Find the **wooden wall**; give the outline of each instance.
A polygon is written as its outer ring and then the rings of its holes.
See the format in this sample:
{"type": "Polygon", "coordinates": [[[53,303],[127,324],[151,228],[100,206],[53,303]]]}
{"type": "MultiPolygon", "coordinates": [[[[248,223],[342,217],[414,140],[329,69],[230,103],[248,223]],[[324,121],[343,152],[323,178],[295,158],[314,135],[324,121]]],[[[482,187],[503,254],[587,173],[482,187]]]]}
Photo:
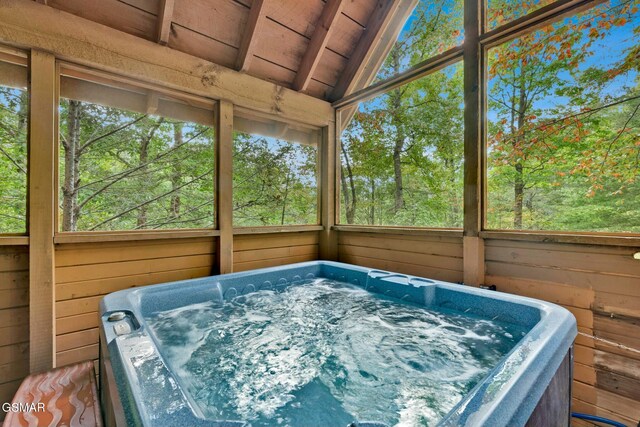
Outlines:
{"type": "Polygon", "coordinates": [[[319,233],[314,231],[309,232],[238,235],[234,236],[233,246],[234,250],[233,258],[234,262],[233,271],[241,271],[314,260],[318,259],[319,243],[319,233]]]}
{"type": "Polygon", "coordinates": [[[376,233],[340,231],[338,235],[338,261],[374,268],[452,282],[461,282],[463,278],[463,256],[462,236],[458,237],[381,234],[376,233]]]}
{"type": "Polygon", "coordinates": [[[503,240],[485,240],[486,274],[485,283],[496,285],[498,290],[550,301],[564,306],[575,315],[580,333],[575,343],[574,381],[573,388],[573,410],[603,416],[635,427],[640,419],[640,263],[632,257],[640,248],[626,247],[527,242],[503,240]]]}
{"type": "MultiPolygon", "coordinates": [[[[29,373],[29,310],[28,305],[29,299],[28,264],[28,246],[0,246],[0,403],[10,401],[22,380],[29,373]]],[[[0,410],[0,422],[4,418],[5,412],[0,410]]]]}
{"type": "Polygon", "coordinates": [[[64,244],[56,245],[55,261],[56,291],[56,333],[57,367],[89,359],[98,359],[98,305],[101,298],[108,293],[136,286],[140,286],[211,275],[214,271],[216,240],[212,238],[190,238],[171,240],[154,240],[131,242],[88,243],[64,244]]]}

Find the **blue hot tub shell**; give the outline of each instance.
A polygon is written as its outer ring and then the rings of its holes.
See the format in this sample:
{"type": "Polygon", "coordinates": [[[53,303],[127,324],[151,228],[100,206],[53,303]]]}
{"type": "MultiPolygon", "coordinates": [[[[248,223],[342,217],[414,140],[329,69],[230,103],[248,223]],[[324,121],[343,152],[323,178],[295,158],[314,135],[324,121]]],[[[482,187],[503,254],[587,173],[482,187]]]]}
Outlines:
{"type": "Polygon", "coordinates": [[[567,425],[570,404],[571,350],[577,331],[575,317],[565,309],[550,303],[503,293],[334,262],[316,261],[124,290],[110,294],[101,301],[100,366],[101,397],[107,425],[156,426],[234,426],[249,425],[239,420],[208,420],[201,416],[197,407],[180,387],[180,379],[171,372],[164,360],[161,348],[143,320],[154,313],[208,301],[220,301],[261,289],[279,290],[310,278],[326,278],[352,283],[368,291],[406,300],[432,308],[446,308],[525,326],[530,331],[438,424],[449,426],[514,426],[531,424],[532,420],[554,412],[542,404],[560,406],[559,413],[567,419],[553,420],[554,425],[567,425]],[[568,378],[557,378],[560,371],[568,373],[568,378]]]}

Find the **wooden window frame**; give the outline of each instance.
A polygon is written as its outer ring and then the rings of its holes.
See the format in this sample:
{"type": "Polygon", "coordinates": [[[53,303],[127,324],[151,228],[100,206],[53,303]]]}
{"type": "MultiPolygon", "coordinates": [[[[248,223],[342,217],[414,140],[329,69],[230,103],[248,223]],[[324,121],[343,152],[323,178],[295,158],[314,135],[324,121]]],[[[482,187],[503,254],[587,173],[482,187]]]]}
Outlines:
{"type": "Polygon", "coordinates": [[[499,230],[486,228],[487,167],[486,163],[487,95],[486,60],[489,49],[549,23],[580,12],[599,4],[600,0],[559,0],[488,31],[486,17],[488,0],[465,0],[464,11],[464,41],[462,45],[430,58],[399,74],[348,95],[332,104],[336,109],[336,149],[333,154],[336,166],[335,195],[335,220],[334,230],[388,234],[397,234],[462,236],[466,238],[495,239],[617,246],[640,246],[640,233],[579,232],[516,230],[499,230]],[[340,212],[340,159],[341,113],[353,108],[358,104],[453,64],[462,59],[464,68],[465,124],[465,188],[464,193],[465,213],[463,230],[455,229],[420,227],[371,226],[339,224],[340,212]]]}
{"type": "MultiPolygon", "coordinates": [[[[317,231],[324,230],[322,219],[322,193],[324,185],[322,178],[322,172],[325,166],[322,156],[323,147],[328,143],[325,136],[327,127],[322,127],[287,119],[283,117],[277,117],[273,115],[256,112],[245,108],[238,107],[234,107],[234,117],[238,113],[274,121],[308,128],[317,134],[316,155],[316,184],[317,188],[316,207],[316,224],[310,224],[273,225],[257,226],[232,226],[234,235],[258,234],[309,231],[317,231]]],[[[295,143],[282,138],[281,140],[290,144],[295,144],[295,143]]],[[[235,126],[233,132],[237,132],[235,126]]],[[[249,132],[248,135],[255,135],[249,132]]]]}
{"type": "MultiPolygon", "coordinates": [[[[59,87],[63,76],[95,84],[106,85],[110,84],[116,87],[131,88],[166,95],[178,101],[182,101],[204,109],[211,109],[211,121],[210,125],[214,133],[213,149],[214,153],[214,159],[218,158],[219,152],[217,141],[218,133],[217,126],[219,105],[218,101],[161,87],[157,85],[86,67],[65,61],[56,60],[56,76],[59,87]]],[[[216,207],[218,195],[214,191],[211,202],[214,207],[213,214],[214,226],[207,228],[194,228],[155,230],[125,230],[103,231],[61,231],[59,223],[59,206],[54,221],[54,243],[76,243],[122,241],[154,240],[220,236],[219,219],[216,207]]],[[[60,180],[59,168],[60,162],[59,156],[54,166],[55,180],[55,191],[54,198],[59,204],[60,180]]],[[[218,179],[218,173],[217,160],[214,160],[213,184],[215,190],[218,179]]],[[[59,124],[56,130],[55,147],[56,153],[60,152],[59,124]]],[[[56,108],[56,118],[59,123],[60,108],[56,108]]],[[[58,91],[58,106],[62,97],[58,91]]]]}

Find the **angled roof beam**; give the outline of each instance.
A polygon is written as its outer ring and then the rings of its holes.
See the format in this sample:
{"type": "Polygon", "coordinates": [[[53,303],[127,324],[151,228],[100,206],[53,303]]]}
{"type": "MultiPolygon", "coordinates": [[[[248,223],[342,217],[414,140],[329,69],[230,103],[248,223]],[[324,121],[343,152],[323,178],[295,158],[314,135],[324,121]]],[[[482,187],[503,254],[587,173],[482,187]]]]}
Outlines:
{"type": "Polygon", "coordinates": [[[263,23],[266,16],[265,0],[253,0],[249,13],[249,15],[242,39],[240,44],[236,61],[236,70],[241,71],[247,71],[250,65],[257,42],[256,36],[259,32],[260,28],[263,23]]]}
{"type": "Polygon", "coordinates": [[[419,0],[378,0],[376,7],[370,18],[365,30],[332,92],[331,99],[337,100],[369,84],[374,79],[377,72],[395,42],[402,27],[419,0]]]}
{"type": "Polygon", "coordinates": [[[328,41],[336,27],[336,23],[346,1],[340,0],[327,0],[318,24],[316,26],[301,62],[292,86],[294,90],[302,91],[306,90],[323,53],[328,41]]]}
{"type": "Polygon", "coordinates": [[[160,0],[160,5],[158,17],[157,22],[157,40],[159,44],[164,45],[168,43],[169,38],[174,6],[174,0],[160,0]]]}

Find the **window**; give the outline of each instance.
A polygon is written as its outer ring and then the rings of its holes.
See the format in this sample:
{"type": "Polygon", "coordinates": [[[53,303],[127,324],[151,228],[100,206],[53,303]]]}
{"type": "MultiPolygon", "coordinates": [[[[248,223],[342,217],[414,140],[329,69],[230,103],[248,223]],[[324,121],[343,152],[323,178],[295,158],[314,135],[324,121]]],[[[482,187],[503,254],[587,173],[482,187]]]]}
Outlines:
{"type": "Polygon", "coordinates": [[[59,181],[59,231],[144,230],[209,228],[214,226],[214,124],[213,103],[179,99],[161,93],[114,81],[101,77],[94,80],[72,69],[61,77],[59,181]]]}
{"type": "Polygon", "coordinates": [[[319,224],[318,197],[318,150],[320,135],[319,130],[252,116],[238,112],[234,119],[233,176],[233,226],[265,226],[319,224]]]}
{"type": "Polygon", "coordinates": [[[0,234],[17,234],[26,232],[27,200],[27,152],[28,116],[28,96],[27,85],[28,80],[27,61],[26,57],[17,57],[6,55],[0,53],[0,200],[0,234]]]}
{"type": "Polygon", "coordinates": [[[438,0],[434,1],[420,0],[402,28],[397,40],[379,71],[375,80],[381,80],[394,76],[427,59],[444,52],[451,48],[461,45],[464,38],[463,21],[463,12],[464,2],[460,0],[438,0]]]}
{"type": "Polygon", "coordinates": [[[490,49],[488,60],[488,160],[487,228],[495,229],[622,232],[640,232],[640,81],[638,72],[640,63],[640,20],[637,3],[617,0],[599,4],[587,11],[565,18],[490,49]]]}
{"type": "Polygon", "coordinates": [[[462,227],[463,215],[463,100],[462,64],[459,62],[361,103],[355,111],[352,106],[341,112],[342,127],[346,126],[341,135],[340,205],[340,223],[345,224],[438,227],[462,227]]]}

